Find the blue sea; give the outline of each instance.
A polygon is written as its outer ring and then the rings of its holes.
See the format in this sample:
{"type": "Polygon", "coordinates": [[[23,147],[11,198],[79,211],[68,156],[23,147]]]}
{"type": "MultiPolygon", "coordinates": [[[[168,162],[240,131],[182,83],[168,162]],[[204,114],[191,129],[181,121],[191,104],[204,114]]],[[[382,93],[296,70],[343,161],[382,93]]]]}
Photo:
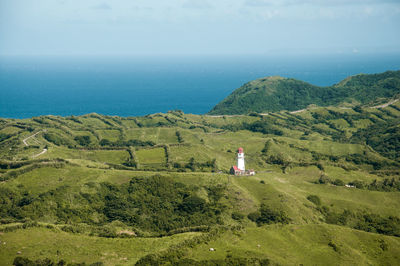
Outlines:
{"type": "Polygon", "coordinates": [[[86,114],[93,112],[106,115],[137,116],[178,109],[187,113],[204,114],[233,91],[248,81],[267,76],[276,75],[304,80],[316,85],[327,86],[334,84],[351,75],[362,73],[375,73],[400,69],[400,54],[371,55],[351,54],[352,55],[274,56],[174,56],[87,57],[26,57],[8,56],[0,57],[0,118],[26,118],[48,114],[65,116],[86,114]]]}

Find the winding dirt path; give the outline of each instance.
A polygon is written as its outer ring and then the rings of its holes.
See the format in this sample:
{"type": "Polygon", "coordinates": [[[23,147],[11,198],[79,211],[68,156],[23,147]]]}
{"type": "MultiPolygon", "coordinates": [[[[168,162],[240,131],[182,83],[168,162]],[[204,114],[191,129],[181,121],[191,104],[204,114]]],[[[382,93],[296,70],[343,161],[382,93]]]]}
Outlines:
{"type": "Polygon", "coordinates": [[[32,156],[34,158],[35,158],[47,152],[48,151],[45,147],[43,150],[43,151],[37,154],[32,156]]]}
{"type": "MultiPolygon", "coordinates": [[[[41,144],[40,143],[38,140],[34,139],[35,136],[42,132],[45,132],[45,130],[41,130],[32,135],[24,139],[23,138],[23,142],[25,146],[29,146],[29,143],[28,145],[27,141],[32,138],[37,144],[41,144]]],[[[49,150],[46,148],[44,148],[41,152],[32,156],[34,158],[35,158],[47,152],[49,150]]]]}
{"type": "Polygon", "coordinates": [[[387,103],[381,105],[370,107],[373,108],[377,108],[375,109],[382,108],[388,107],[388,106],[393,104],[399,101],[399,99],[394,99],[396,100],[393,100],[387,103]]]}
{"type": "Polygon", "coordinates": [[[29,146],[29,144],[27,144],[27,142],[29,139],[34,137],[38,134],[42,132],[42,130],[39,131],[32,135],[24,139],[23,138],[23,142],[25,146],[29,146]]]}

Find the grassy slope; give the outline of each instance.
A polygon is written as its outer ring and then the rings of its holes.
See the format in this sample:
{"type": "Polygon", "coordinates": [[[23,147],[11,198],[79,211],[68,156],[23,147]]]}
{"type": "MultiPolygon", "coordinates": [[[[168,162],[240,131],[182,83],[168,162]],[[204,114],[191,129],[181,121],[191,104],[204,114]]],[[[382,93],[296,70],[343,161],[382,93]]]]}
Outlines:
{"type": "Polygon", "coordinates": [[[237,257],[255,257],[268,258],[276,263],[283,265],[372,265],[396,265],[400,258],[400,240],[396,238],[384,237],[337,226],[327,225],[291,225],[287,226],[269,226],[258,228],[254,227],[250,227],[236,234],[228,233],[217,239],[206,244],[202,244],[198,246],[189,253],[189,256],[197,260],[212,259],[222,259],[229,255],[237,257]],[[388,250],[384,251],[380,248],[380,241],[382,238],[388,245],[388,250]],[[338,251],[334,251],[332,247],[328,245],[331,241],[338,247],[338,251]],[[209,252],[210,247],[214,248],[216,252],[209,252]]]}
{"type": "MultiPolygon", "coordinates": [[[[358,130],[380,121],[391,121],[398,118],[400,103],[381,109],[364,108],[362,117],[353,109],[319,108],[292,115],[286,112],[278,113],[261,118],[253,116],[219,117],[185,115],[178,112],[135,118],[120,118],[101,116],[94,114],[71,118],[50,117],[22,120],[2,120],[0,131],[10,135],[0,146],[0,156],[2,161],[26,161],[47,146],[48,152],[35,159],[46,159],[64,158],[70,163],[60,168],[49,165],[22,173],[1,183],[2,187],[26,190],[35,195],[67,185],[69,196],[73,198],[75,194],[90,192],[89,183],[110,182],[116,184],[128,183],[133,176],[146,177],[156,174],[155,169],[162,170],[161,174],[191,186],[223,184],[228,186],[225,196],[220,202],[228,208],[222,216],[225,225],[243,224],[242,231],[229,231],[206,243],[202,243],[187,251],[185,256],[199,260],[214,258],[221,259],[228,254],[241,257],[266,257],[279,264],[395,264],[399,259],[399,238],[364,232],[344,227],[325,224],[321,213],[306,198],[311,194],[320,196],[323,204],[336,211],[348,210],[369,212],[385,216],[400,216],[400,192],[381,192],[317,184],[313,184],[323,173],[333,179],[339,178],[346,182],[358,179],[368,182],[385,178],[376,173],[368,163],[358,165],[346,160],[346,156],[356,155],[391,164],[396,163],[362,143],[350,143],[336,139],[335,134],[349,138],[358,130]],[[163,145],[169,144],[168,160],[171,166],[174,162],[185,164],[193,157],[198,162],[203,163],[215,158],[219,170],[227,171],[235,161],[235,150],[241,145],[246,151],[246,165],[259,171],[255,177],[233,177],[224,173],[216,174],[205,168],[200,172],[191,172],[189,168],[176,169],[167,167],[164,146],[135,147],[135,155],[140,168],[115,169],[115,165],[120,165],[130,159],[129,147],[100,150],[99,142],[105,138],[111,141],[137,139],[163,145]],[[246,218],[240,223],[231,219],[231,212],[239,212],[245,215],[256,210],[261,203],[284,210],[292,220],[292,224],[284,226],[274,225],[259,227],[246,218]],[[266,121],[275,125],[284,132],[280,136],[244,130],[232,131],[227,128],[257,121],[266,121]],[[59,146],[46,140],[43,132],[28,141],[28,148],[22,143],[23,139],[44,128],[68,139],[70,147],[63,145],[59,146]],[[283,173],[282,165],[266,163],[267,158],[272,155],[279,155],[290,163],[283,173]],[[91,142],[88,147],[82,147],[73,139],[78,135],[90,135],[91,142]],[[323,171],[314,165],[298,165],[299,162],[323,164],[323,171]],[[183,142],[178,145],[176,130],[182,134],[183,142]],[[267,154],[263,154],[264,144],[271,141],[267,154]],[[379,248],[382,238],[388,246],[386,250],[379,248]],[[332,241],[339,247],[337,252],[328,243],[332,241]],[[217,252],[208,252],[210,247],[216,248],[217,252]],[[336,156],[335,161],[328,156],[336,156]],[[332,111],[339,115],[332,116],[332,111]]],[[[131,264],[144,255],[158,251],[189,237],[194,234],[179,234],[171,238],[149,239],[145,238],[123,239],[110,239],[69,233],[41,228],[29,228],[1,234],[0,241],[8,243],[0,250],[0,261],[11,261],[18,251],[32,259],[45,257],[88,262],[103,261],[109,265],[120,264],[131,264]],[[75,245],[81,245],[78,253],[73,257],[75,245]]],[[[25,167],[15,169],[1,169],[0,177],[8,177],[9,173],[25,167]]],[[[55,217],[43,217],[42,222],[55,222],[55,217]]],[[[206,190],[198,190],[198,196],[206,195],[206,190]]]]}
{"type": "Polygon", "coordinates": [[[165,250],[170,246],[192,237],[200,233],[187,233],[161,238],[134,238],[124,239],[118,238],[114,239],[88,236],[68,233],[61,231],[42,228],[31,228],[7,233],[0,236],[2,242],[2,246],[0,250],[0,260],[2,265],[11,265],[16,253],[21,252],[20,256],[32,258],[49,258],[56,261],[63,259],[69,262],[75,262],[80,263],[84,262],[89,264],[101,261],[106,265],[134,264],[139,258],[153,252],[165,250]]]}

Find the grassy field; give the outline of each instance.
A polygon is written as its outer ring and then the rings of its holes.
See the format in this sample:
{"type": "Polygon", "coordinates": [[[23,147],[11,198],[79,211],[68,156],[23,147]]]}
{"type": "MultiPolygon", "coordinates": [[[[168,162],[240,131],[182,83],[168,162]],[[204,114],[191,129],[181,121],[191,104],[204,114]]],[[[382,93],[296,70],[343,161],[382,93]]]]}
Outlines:
{"type": "Polygon", "coordinates": [[[175,235],[170,237],[158,238],[116,238],[114,239],[88,236],[63,232],[55,229],[35,228],[30,228],[6,233],[0,235],[0,239],[2,246],[0,250],[0,260],[2,265],[11,265],[16,253],[20,252],[20,255],[30,258],[49,258],[56,261],[63,259],[69,262],[81,263],[83,262],[89,264],[97,262],[102,262],[106,265],[132,265],[140,258],[150,253],[163,250],[184,240],[188,239],[200,233],[187,233],[175,235]]]}
{"type": "Polygon", "coordinates": [[[212,259],[216,260],[225,258],[226,256],[267,258],[276,263],[282,265],[397,265],[400,258],[400,241],[398,238],[382,237],[373,235],[366,233],[336,226],[320,225],[301,225],[279,226],[274,225],[259,228],[253,227],[249,227],[242,231],[235,233],[226,233],[217,239],[205,244],[200,244],[189,253],[188,256],[197,260],[212,259]],[[387,244],[387,250],[382,250],[380,240],[387,244]],[[334,251],[333,244],[337,247],[337,251],[334,251]],[[210,248],[215,248],[214,252],[209,251],[210,248]]]}
{"type": "Polygon", "coordinates": [[[1,210],[0,241],[0,261],[8,266],[18,254],[33,260],[47,258],[58,261],[94,263],[100,261],[107,265],[132,265],[148,254],[168,264],[176,258],[185,259],[222,261],[228,258],[267,259],[274,265],[396,265],[400,259],[399,228],[391,224],[400,214],[400,190],[398,185],[400,164],[397,142],[400,106],[399,102],[385,108],[340,109],[332,107],[314,108],[293,114],[285,111],[260,115],[219,116],[191,115],[177,111],[140,117],[123,118],[90,114],[78,117],[60,117],[50,116],[21,120],[0,120],[0,196],[1,210]],[[257,175],[249,177],[236,177],[229,174],[230,167],[236,163],[236,152],[239,147],[244,147],[247,169],[256,169],[257,175]],[[269,207],[273,217],[277,212],[288,217],[287,222],[261,222],[250,217],[262,211],[261,206],[269,207]],[[107,233],[89,233],[97,228],[129,229],[141,237],[125,238],[107,233]],[[12,231],[3,229],[16,223],[25,224],[33,221],[50,224],[53,229],[41,227],[22,228],[12,231]],[[369,229],[361,225],[365,216],[378,220],[377,224],[369,224],[369,229]],[[143,221],[150,221],[167,230],[161,232],[155,231],[143,221]],[[345,187],[355,181],[362,182],[363,188],[345,187]],[[93,219],[84,219],[88,212],[93,214],[93,219]],[[319,199],[317,203],[309,199],[310,195],[319,199]],[[76,230],[84,225],[88,232],[76,230]],[[392,231],[382,230],[386,226],[392,226],[392,231]],[[60,230],[66,224],[73,229],[60,230]],[[224,228],[213,234],[214,228],[224,228]],[[40,210],[50,210],[43,214],[40,210]]]}
{"type": "Polygon", "coordinates": [[[150,165],[148,166],[154,165],[163,166],[166,162],[165,156],[165,152],[163,148],[155,148],[153,149],[146,149],[138,150],[136,151],[136,155],[140,163],[143,167],[146,167],[146,165],[150,165]]]}

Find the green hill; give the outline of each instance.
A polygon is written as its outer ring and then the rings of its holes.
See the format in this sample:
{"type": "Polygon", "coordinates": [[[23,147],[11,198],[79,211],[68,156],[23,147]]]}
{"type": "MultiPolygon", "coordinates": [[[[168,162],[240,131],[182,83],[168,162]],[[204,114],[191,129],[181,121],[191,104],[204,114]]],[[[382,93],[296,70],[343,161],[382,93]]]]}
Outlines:
{"type": "Polygon", "coordinates": [[[393,97],[400,93],[400,71],[388,71],[383,73],[370,75],[362,74],[350,77],[330,87],[320,87],[301,81],[289,78],[275,77],[269,77],[255,80],[248,83],[237,89],[212,109],[208,114],[246,114],[252,112],[258,112],[258,113],[279,111],[284,110],[293,111],[305,108],[311,104],[322,106],[334,106],[340,104],[364,104],[376,101],[385,98],[385,99],[393,97]]]}
{"type": "Polygon", "coordinates": [[[70,117],[44,116],[27,119],[0,119],[0,265],[66,265],[91,265],[224,265],[395,265],[400,259],[400,148],[399,137],[400,105],[399,101],[378,108],[359,106],[354,108],[320,107],[295,113],[285,111],[263,114],[221,116],[193,115],[175,111],[138,117],[120,117],[91,114],[70,117]],[[236,149],[243,146],[246,157],[246,168],[256,170],[256,176],[231,176],[229,168],[236,163],[236,149]]]}

